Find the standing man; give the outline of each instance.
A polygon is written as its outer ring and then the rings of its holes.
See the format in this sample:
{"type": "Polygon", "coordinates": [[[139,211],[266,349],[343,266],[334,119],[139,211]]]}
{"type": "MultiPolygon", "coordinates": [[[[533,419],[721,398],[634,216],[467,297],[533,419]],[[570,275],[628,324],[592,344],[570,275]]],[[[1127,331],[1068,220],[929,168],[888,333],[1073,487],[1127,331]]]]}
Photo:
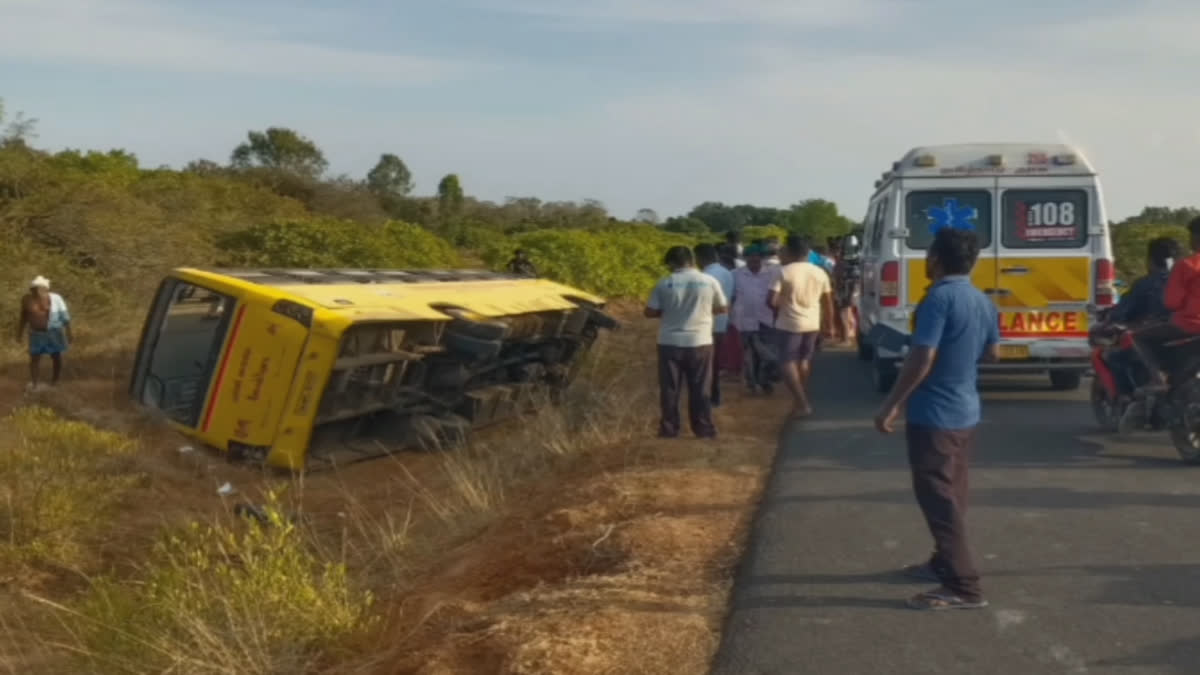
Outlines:
{"type": "Polygon", "coordinates": [[[774,313],[768,303],[768,294],[779,267],[768,268],[764,263],[762,245],[755,243],[745,249],[746,266],[737,269],[734,273],[735,300],[733,304],[734,325],[742,340],[744,357],[743,370],[747,387],[752,395],[760,392],[770,394],[773,390],[773,384],[770,378],[770,368],[775,358],[775,346],[771,339],[774,313]]]}
{"type": "Polygon", "coordinates": [[[993,302],[971,284],[969,276],[980,251],[976,233],[945,227],[937,232],[926,256],[926,274],[933,283],[916,310],[916,321],[909,352],[896,383],[875,417],[875,427],[882,433],[891,433],[901,408],[907,402],[906,439],[914,491],[936,547],[929,561],[903,569],[906,576],[940,582],[940,587],[914,596],[907,601],[911,608],[930,610],[983,608],[986,604],[968,545],[965,521],[967,507],[968,465],[981,407],[977,384],[979,362],[996,360],[999,336],[997,311],[993,302]]]}
{"type": "Polygon", "coordinates": [[[661,412],[659,435],[666,438],[677,437],[680,431],[679,400],[684,381],[688,387],[688,405],[691,430],[698,437],[715,439],[717,432],[712,417],[712,408],[709,396],[713,371],[713,346],[714,316],[727,313],[727,301],[719,284],[715,279],[694,269],[692,252],[685,246],[674,246],[666,253],[665,262],[672,272],[655,285],[644,312],[645,317],[661,319],[658,341],[658,356],[661,412]]]}
{"type": "MultiPolygon", "coordinates": [[[[695,258],[703,273],[716,280],[720,287],[727,305],[733,302],[735,293],[733,274],[720,263],[716,247],[711,244],[698,244],[694,250],[695,258]]],[[[714,408],[721,405],[719,355],[722,351],[728,329],[729,319],[727,312],[714,317],[712,342],[714,351],[711,390],[711,403],[714,408]]]]}
{"type": "Polygon", "coordinates": [[[860,290],[861,263],[857,250],[857,236],[850,234],[842,238],[840,262],[835,269],[835,304],[839,313],[838,331],[843,342],[853,347],[857,347],[857,306],[860,290]]]}
{"type": "Polygon", "coordinates": [[[517,249],[507,266],[509,272],[515,274],[533,277],[537,277],[537,272],[536,268],[523,249],[517,249]]]}
{"type": "Polygon", "coordinates": [[[822,268],[807,261],[810,250],[808,242],[799,235],[788,235],[784,249],[785,261],[768,294],[768,302],[777,312],[775,322],[779,344],[779,359],[783,372],[783,378],[794,399],[792,418],[811,416],[812,410],[805,388],[811,368],[811,363],[822,328],[823,315],[833,316],[832,289],[829,276],[822,268]]]}
{"type": "MultiPolygon", "coordinates": [[[[743,349],[741,337],[734,320],[727,314],[727,328],[722,345],[717,349],[715,359],[717,377],[724,373],[737,377],[741,374],[743,359],[743,349]]],[[[727,290],[727,298],[731,315],[736,304],[734,296],[733,274],[739,267],[738,263],[745,263],[738,259],[736,249],[733,245],[726,243],[717,247],[718,256],[721,264],[730,274],[730,286],[727,290]]]]}
{"type": "Polygon", "coordinates": [[[62,357],[72,340],[71,321],[68,307],[60,295],[50,292],[50,281],[42,276],[38,276],[31,283],[30,292],[22,298],[16,340],[21,341],[28,329],[30,364],[30,380],[28,388],[32,390],[40,390],[40,363],[43,355],[49,355],[52,361],[52,385],[56,385],[60,379],[62,367],[62,357]]]}
{"type": "Polygon", "coordinates": [[[743,258],[744,250],[741,241],[741,233],[735,230],[730,230],[725,233],[726,245],[730,246],[733,250],[734,266],[741,267],[745,265],[743,258]]]}

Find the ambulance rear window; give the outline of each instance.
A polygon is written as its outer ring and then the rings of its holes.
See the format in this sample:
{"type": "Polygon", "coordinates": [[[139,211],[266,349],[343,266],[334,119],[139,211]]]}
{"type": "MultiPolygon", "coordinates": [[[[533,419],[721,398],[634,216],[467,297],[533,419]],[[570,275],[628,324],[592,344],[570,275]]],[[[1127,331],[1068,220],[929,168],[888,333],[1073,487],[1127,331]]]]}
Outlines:
{"type": "Polygon", "coordinates": [[[907,244],[912,249],[927,249],[932,242],[936,231],[944,226],[975,231],[979,238],[979,246],[984,249],[991,244],[992,230],[992,197],[990,192],[985,190],[939,190],[935,191],[914,191],[907,195],[905,205],[905,226],[908,231],[907,244]]]}
{"type": "Polygon", "coordinates": [[[1002,244],[1008,248],[1078,248],[1087,244],[1088,196],[1084,190],[1006,190],[1002,198],[1002,244]]]}

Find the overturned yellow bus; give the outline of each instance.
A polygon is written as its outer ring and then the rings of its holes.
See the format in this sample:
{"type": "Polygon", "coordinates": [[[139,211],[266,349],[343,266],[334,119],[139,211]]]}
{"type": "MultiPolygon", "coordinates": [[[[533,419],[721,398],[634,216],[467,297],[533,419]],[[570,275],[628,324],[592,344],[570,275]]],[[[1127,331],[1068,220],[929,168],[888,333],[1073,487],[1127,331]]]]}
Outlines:
{"type": "Polygon", "coordinates": [[[616,328],[616,322],[603,312],[603,298],[550,281],[477,270],[277,269],[221,270],[182,268],[174,270],[162,281],[145,321],[130,382],[130,396],[137,404],[160,413],[181,432],[237,458],[294,470],[306,467],[314,431],[341,422],[360,427],[365,421],[385,416],[390,431],[402,445],[422,444],[524,412],[570,383],[578,362],[602,329],[616,328]]]}

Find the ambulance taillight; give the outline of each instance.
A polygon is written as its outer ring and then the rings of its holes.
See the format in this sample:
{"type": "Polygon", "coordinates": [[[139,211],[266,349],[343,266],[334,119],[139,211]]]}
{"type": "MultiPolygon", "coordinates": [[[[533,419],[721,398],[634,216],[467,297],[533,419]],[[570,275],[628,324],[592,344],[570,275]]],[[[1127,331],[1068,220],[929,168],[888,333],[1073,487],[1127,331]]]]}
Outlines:
{"type": "Polygon", "coordinates": [[[1099,307],[1109,307],[1115,304],[1116,300],[1115,285],[1115,269],[1111,260],[1105,259],[1097,259],[1094,265],[1094,286],[1095,304],[1099,307]]]}
{"type": "Polygon", "coordinates": [[[900,303],[899,290],[900,282],[900,267],[898,261],[890,261],[883,264],[880,273],[880,304],[884,307],[897,307],[900,303]]]}

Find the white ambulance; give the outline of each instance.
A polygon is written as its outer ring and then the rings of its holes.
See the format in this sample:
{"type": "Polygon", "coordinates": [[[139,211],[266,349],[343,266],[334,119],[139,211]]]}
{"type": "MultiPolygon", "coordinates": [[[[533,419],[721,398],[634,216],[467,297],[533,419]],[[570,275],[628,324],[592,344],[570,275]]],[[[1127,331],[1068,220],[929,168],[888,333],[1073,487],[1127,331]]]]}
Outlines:
{"type": "Polygon", "coordinates": [[[911,333],[915,309],[930,284],[924,272],[926,250],[939,227],[972,229],[979,235],[980,255],[971,277],[974,284],[993,299],[999,309],[1001,362],[981,365],[983,371],[1046,373],[1055,389],[1076,389],[1089,365],[1087,332],[1094,310],[1115,304],[1115,273],[1107,218],[1097,173],[1078,149],[1062,144],[966,144],[917,147],[906,154],[876,181],[865,220],[862,247],[862,290],[859,300],[859,357],[873,362],[876,390],[886,393],[893,385],[911,333]]]}

